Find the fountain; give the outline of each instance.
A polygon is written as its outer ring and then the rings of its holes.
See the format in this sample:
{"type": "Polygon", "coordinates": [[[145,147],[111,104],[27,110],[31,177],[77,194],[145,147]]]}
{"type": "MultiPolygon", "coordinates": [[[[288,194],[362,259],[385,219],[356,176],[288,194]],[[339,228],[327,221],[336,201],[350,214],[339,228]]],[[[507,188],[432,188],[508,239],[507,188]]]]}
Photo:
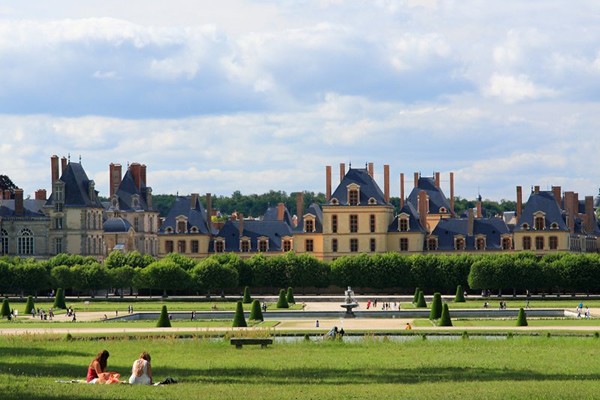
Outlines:
{"type": "Polygon", "coordinates": [[[344,318],[355,318],[355,315],[353,311],[354,308],[358,307],[358,304],[354,296],[354,292],[349,285],[348,288],[345,292],[345,299],[344,303],[340,305],[341,307],[346,309],[346,314],[345,312],[344,318]]]}

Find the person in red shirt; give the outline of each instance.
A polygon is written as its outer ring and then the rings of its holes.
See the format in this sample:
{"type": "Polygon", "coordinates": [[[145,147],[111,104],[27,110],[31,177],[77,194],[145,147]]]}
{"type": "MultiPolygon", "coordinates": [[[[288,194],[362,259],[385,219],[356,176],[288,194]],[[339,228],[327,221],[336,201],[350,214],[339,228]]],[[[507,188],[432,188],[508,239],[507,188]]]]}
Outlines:
{"type": "Polygon", "coordinates": [[[109,357],[109,353],[107,350],[103,350],[93,359],[89,365],[86,380],[89,383],[96,383],[98,379],[102,374],[106,372],[107,365],[107,361],[109,357]]]}

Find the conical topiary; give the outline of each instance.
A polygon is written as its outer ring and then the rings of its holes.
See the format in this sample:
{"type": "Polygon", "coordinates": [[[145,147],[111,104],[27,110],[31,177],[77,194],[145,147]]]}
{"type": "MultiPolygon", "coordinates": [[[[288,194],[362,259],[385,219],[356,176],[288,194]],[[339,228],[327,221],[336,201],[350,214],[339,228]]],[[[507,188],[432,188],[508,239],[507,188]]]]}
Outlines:
{"type": "Polygon", "coordinates": [[[419,287],[416,287],[412,303],[416,305],[418,302],[419,296],[419,292],[421,291],[419,287]]]}
{"type": "Polygon", "coordinates": [[[441,294],[437,291],[434,295],[433,300],[431,304],[431,308],[429,318],[431,320],[436,320],[440,318],[442,313],[442,305],[441,294]]]}
{"type": "Polygon", "coordinates": [[[159,327],[171,327],[171,323],[169,317],[166,305],[163,305],[162,308],[160,316],[156,326],[159,327]]]}
{"type": "Polygon", "coordinates": [[[426,308],[427,306],[424,296],[424,295],[423,291],[419,291],[418,299],[416,305],[417,308],[426,308]]]}
{"type": "Polygon", "coordinates": [[[261,305],[259,301],[260,300],[254,300],[252,303],[250,316],[249,317],[250,320],[253,320],[264,321],[263,314],[262,315],[261,305]]]}
{"type": "Polygon", "coordinates": [[[55,300],[53,306],[54,308],[67,309],[67,305],[66,307],[64,292],[62,288],[58,288],[56,292],[55,300]]]}
{"type": "Polygon", "coordinates": [[[5,298],[3,301],[2,306],[0,310],[0,317],[9,317],[11,314],[10,306],[8,301],[9,300],[5,298]]]}
{"type": "Polygon", "coordinates": [[[250,293],[249,287],[245,285],[243,297],[243,302],[244,304],[248,304],[252,303],[252,299],[250,293]]]}
{"type": "Polygon", "coordinates": [[[465,302],[464,292],[462,288],[462,285],[458,285],[456,291],[454,302],[465,302]]]}
{"type": "Polygon", "coordinates": [[[33,296],[29,295],[27,298],[26,306],[24,311],[25,315],[30,315],[35,307],[33,299],[33,296]]]}
{"type": "Polygon", "coordinates": [[[247,327],[247,325],[244,314],[243,305],[241,301],[238,301],[237,304],[235,313],[232,325],[232,327],[247,327]]]}
{"type": "Polygon", "coordinates": [[[444,303],[443,307],[441,317],[439,321],[438,326],[442,326],[449,327],[453,326],[450,315],[448,305],[444,303]]]}
{"type": "Polygon", "coordinates": [[[276,308],[289,308],[289,305],[287,301],[285,289],[281,289],[279,295],[278,302],[277,300],[276,308]]]}
{"type": "Polygon", "coordinates": [[[526,319],[526,315],[524,309],[522,308],[520,308],[518,314],[516,326],[528,326],[528,323],[526,319]]]}
{"type": "Polygon", "coordinates": [[[288,287],[287,292],[286,299],[288,303],[289,304],[295,304],[295,301],[292,287],[288,287]]]}

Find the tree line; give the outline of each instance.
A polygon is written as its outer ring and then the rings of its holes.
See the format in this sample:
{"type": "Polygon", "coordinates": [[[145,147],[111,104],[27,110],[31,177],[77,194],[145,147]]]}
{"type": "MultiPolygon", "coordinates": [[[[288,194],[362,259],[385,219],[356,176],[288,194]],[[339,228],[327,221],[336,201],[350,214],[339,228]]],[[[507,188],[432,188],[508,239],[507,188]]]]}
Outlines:
{"type": "Polygon", "coordinates": [[[90,257],[60,254],[47,261],[6,257],[0,258],[0,294],[35,295],[61,287],[75,295],[95,295],[99,291],[133,294],[133,289],[141,293],[218,294],[222,292],[237,293],[245,286],[260,288],[268,293],[276,293],[279,288],[293,287],[302,292],[313,292],[335,285],[334,291],[349,286],[360,292],[383,290],[394,293],[410,293],[416,286],[430,293],[438,292],[453,294],[458,284],[469,290],[492,290],[496,292],[522,293],[526,291],[546,293],[591,293],[600,291],[600,255],[596,253],[585,254],[555,253],[540,257],[528,252],[508,254],[416,255],[409,256],[393,253],[341,257],[331,262],[323,262],[307,254],[297,255],[292,252],[277,256],[266,257],[260,254],[244,259],[235,254],[217,254],[198,261],[175,253],[160,259],[134,252],[126,254],[114,251],[101,263],[90,257]]]}

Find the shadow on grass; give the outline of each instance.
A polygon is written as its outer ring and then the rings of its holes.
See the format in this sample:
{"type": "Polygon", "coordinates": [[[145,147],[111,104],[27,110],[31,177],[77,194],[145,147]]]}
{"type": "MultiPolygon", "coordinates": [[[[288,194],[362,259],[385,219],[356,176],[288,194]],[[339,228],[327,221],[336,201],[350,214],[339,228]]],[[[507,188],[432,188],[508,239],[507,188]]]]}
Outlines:
{"type": "Polygon", "coordinates": [[[78,351],[73,351],[61,349],[59,350],[55,350],[49,349],[45,347],[22,347],[0,346],[0,354],[4,357],[46,357],[61,356],[89,356],[89,353],[78,351]]]}

